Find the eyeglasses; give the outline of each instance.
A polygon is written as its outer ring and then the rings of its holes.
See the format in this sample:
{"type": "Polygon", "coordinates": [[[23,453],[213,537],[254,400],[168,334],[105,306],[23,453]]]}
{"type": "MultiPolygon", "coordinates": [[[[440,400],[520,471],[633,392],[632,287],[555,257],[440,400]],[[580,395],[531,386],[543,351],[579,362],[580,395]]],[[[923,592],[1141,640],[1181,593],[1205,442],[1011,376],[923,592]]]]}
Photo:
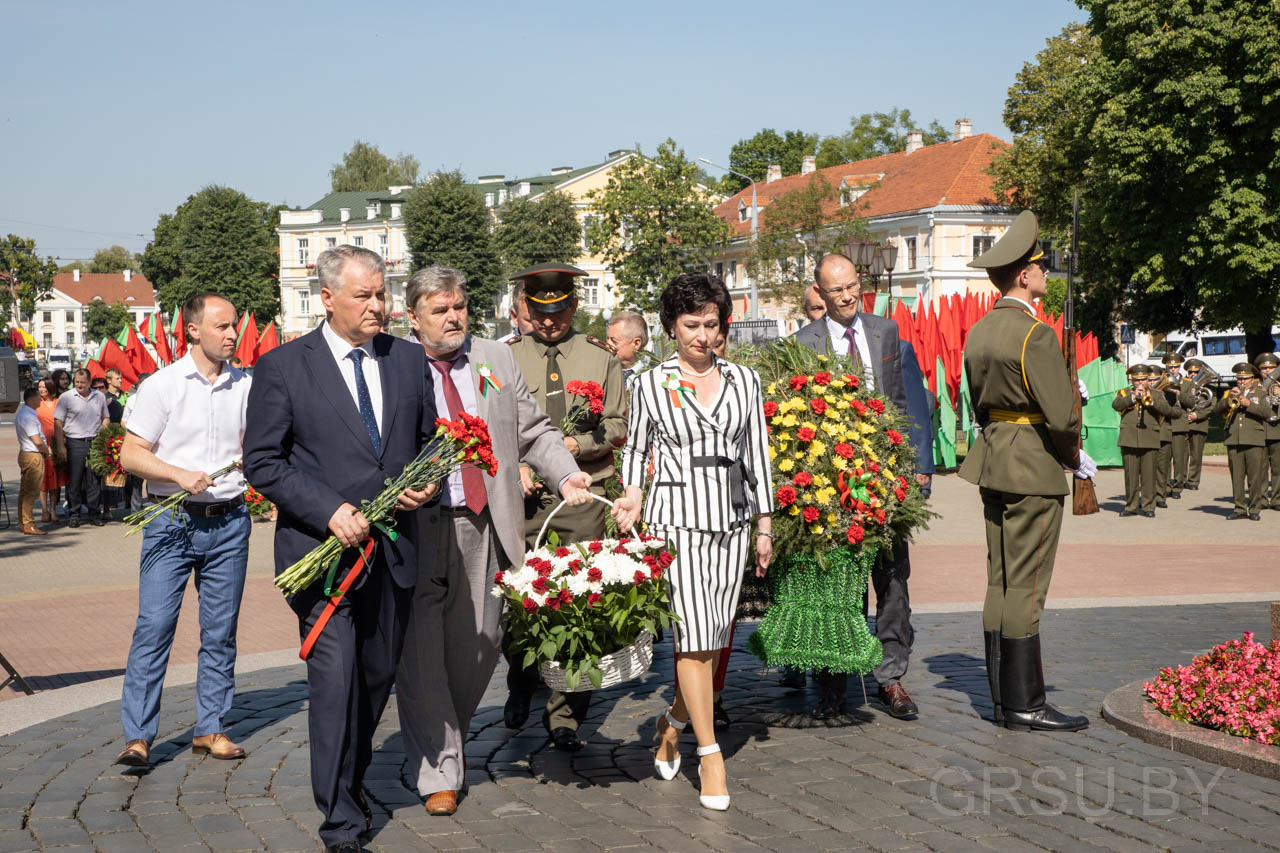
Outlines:
{"type": "Polygon", "coordinates": [[[855,282],[837,289],[818,288],[819,292],[831,298],[838,299],[850,295],[856,298],[860,292],[860,285],[855,282]]]}

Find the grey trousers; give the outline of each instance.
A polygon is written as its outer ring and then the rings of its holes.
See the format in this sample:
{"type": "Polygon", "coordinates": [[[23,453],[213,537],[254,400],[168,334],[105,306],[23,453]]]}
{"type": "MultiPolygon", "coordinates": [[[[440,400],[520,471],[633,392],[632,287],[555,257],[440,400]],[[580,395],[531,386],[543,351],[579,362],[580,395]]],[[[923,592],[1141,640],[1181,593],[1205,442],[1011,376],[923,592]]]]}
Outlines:
{"type": "Polygon", "coordinates": [[[503,569],[505,562],[487,509],[478,516],[426,511],[421,524],[421,569],[410,612],[409,625],[396,682],[400,722],[410,774],[416,777],[418,793],[424,797],[439,791],[462,789],[465,773],[464,745],[472,718],[495,669],[502,637],[501,620],[503,600],[490,595],[496,572],[503,569]]]}
{"type": "Polygon", "coordinates": [[[908,584],[910,573],[910,559],[907,541],[894,542],[893,557],[880,556],[871,571],[871,582],[876,598],[876,635],[883,645],[883,660],[872,670],[877,682],[882,686],[887,686],[901,679],[907,672],[909,658],[914,639],[914,631],[910,623],[908,584]]]}

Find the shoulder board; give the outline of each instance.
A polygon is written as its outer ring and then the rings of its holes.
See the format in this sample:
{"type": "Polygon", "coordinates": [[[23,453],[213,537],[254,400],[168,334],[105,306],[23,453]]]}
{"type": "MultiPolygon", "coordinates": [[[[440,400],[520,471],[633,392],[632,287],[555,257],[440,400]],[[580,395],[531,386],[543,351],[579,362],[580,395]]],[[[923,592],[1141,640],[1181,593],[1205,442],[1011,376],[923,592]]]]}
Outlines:
{"type": "Polygon", "coordinates": [[[590,335],[584,335],[585,339],[590,343],[612,354],[616,355],[616,349],[606,341],[602,340],[590,335]]]}
{"type": "Polygon", "coordinates": [[[509,338],[506,342],[509,347],[518,343],[522,340],[522,336],[517,334],[509,338]]]}

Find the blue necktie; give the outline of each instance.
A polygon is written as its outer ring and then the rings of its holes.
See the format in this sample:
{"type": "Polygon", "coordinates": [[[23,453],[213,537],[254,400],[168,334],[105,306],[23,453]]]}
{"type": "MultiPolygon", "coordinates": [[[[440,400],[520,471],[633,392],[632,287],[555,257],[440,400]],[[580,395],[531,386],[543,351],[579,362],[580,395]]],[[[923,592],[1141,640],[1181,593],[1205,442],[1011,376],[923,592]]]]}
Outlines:
{"type": "Polygon", "coordinates": [[[362,368],[362,363],[367,354],[363,349],[357,348],[351,351],[347,357],[353,360],[355,368],[355,379],[360,416],[371,441],[375,456],[381,456],[381,440],[368,386],[362,368]]]}

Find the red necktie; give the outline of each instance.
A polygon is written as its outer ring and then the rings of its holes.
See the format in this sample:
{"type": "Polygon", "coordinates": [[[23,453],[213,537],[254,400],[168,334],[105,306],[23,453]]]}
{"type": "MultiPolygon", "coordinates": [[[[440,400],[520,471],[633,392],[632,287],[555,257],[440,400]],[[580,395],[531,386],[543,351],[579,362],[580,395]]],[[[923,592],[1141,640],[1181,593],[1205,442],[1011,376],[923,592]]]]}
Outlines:
{"type": "MultiPolygon", "coordinates": [[[[487,494],[482,473],[479,468],[470,465],[462,468],[460,472],[463,486],[465,503],[470,511],[478,515],[484,510],[487,504],[487,494]]],[[[440,372],[442,385],[449,412],[450,419],[457,419],[463,408],[459,393],[450,373],[453,363],[445,361],[431,360],[432,365],[440,372]]]]}

